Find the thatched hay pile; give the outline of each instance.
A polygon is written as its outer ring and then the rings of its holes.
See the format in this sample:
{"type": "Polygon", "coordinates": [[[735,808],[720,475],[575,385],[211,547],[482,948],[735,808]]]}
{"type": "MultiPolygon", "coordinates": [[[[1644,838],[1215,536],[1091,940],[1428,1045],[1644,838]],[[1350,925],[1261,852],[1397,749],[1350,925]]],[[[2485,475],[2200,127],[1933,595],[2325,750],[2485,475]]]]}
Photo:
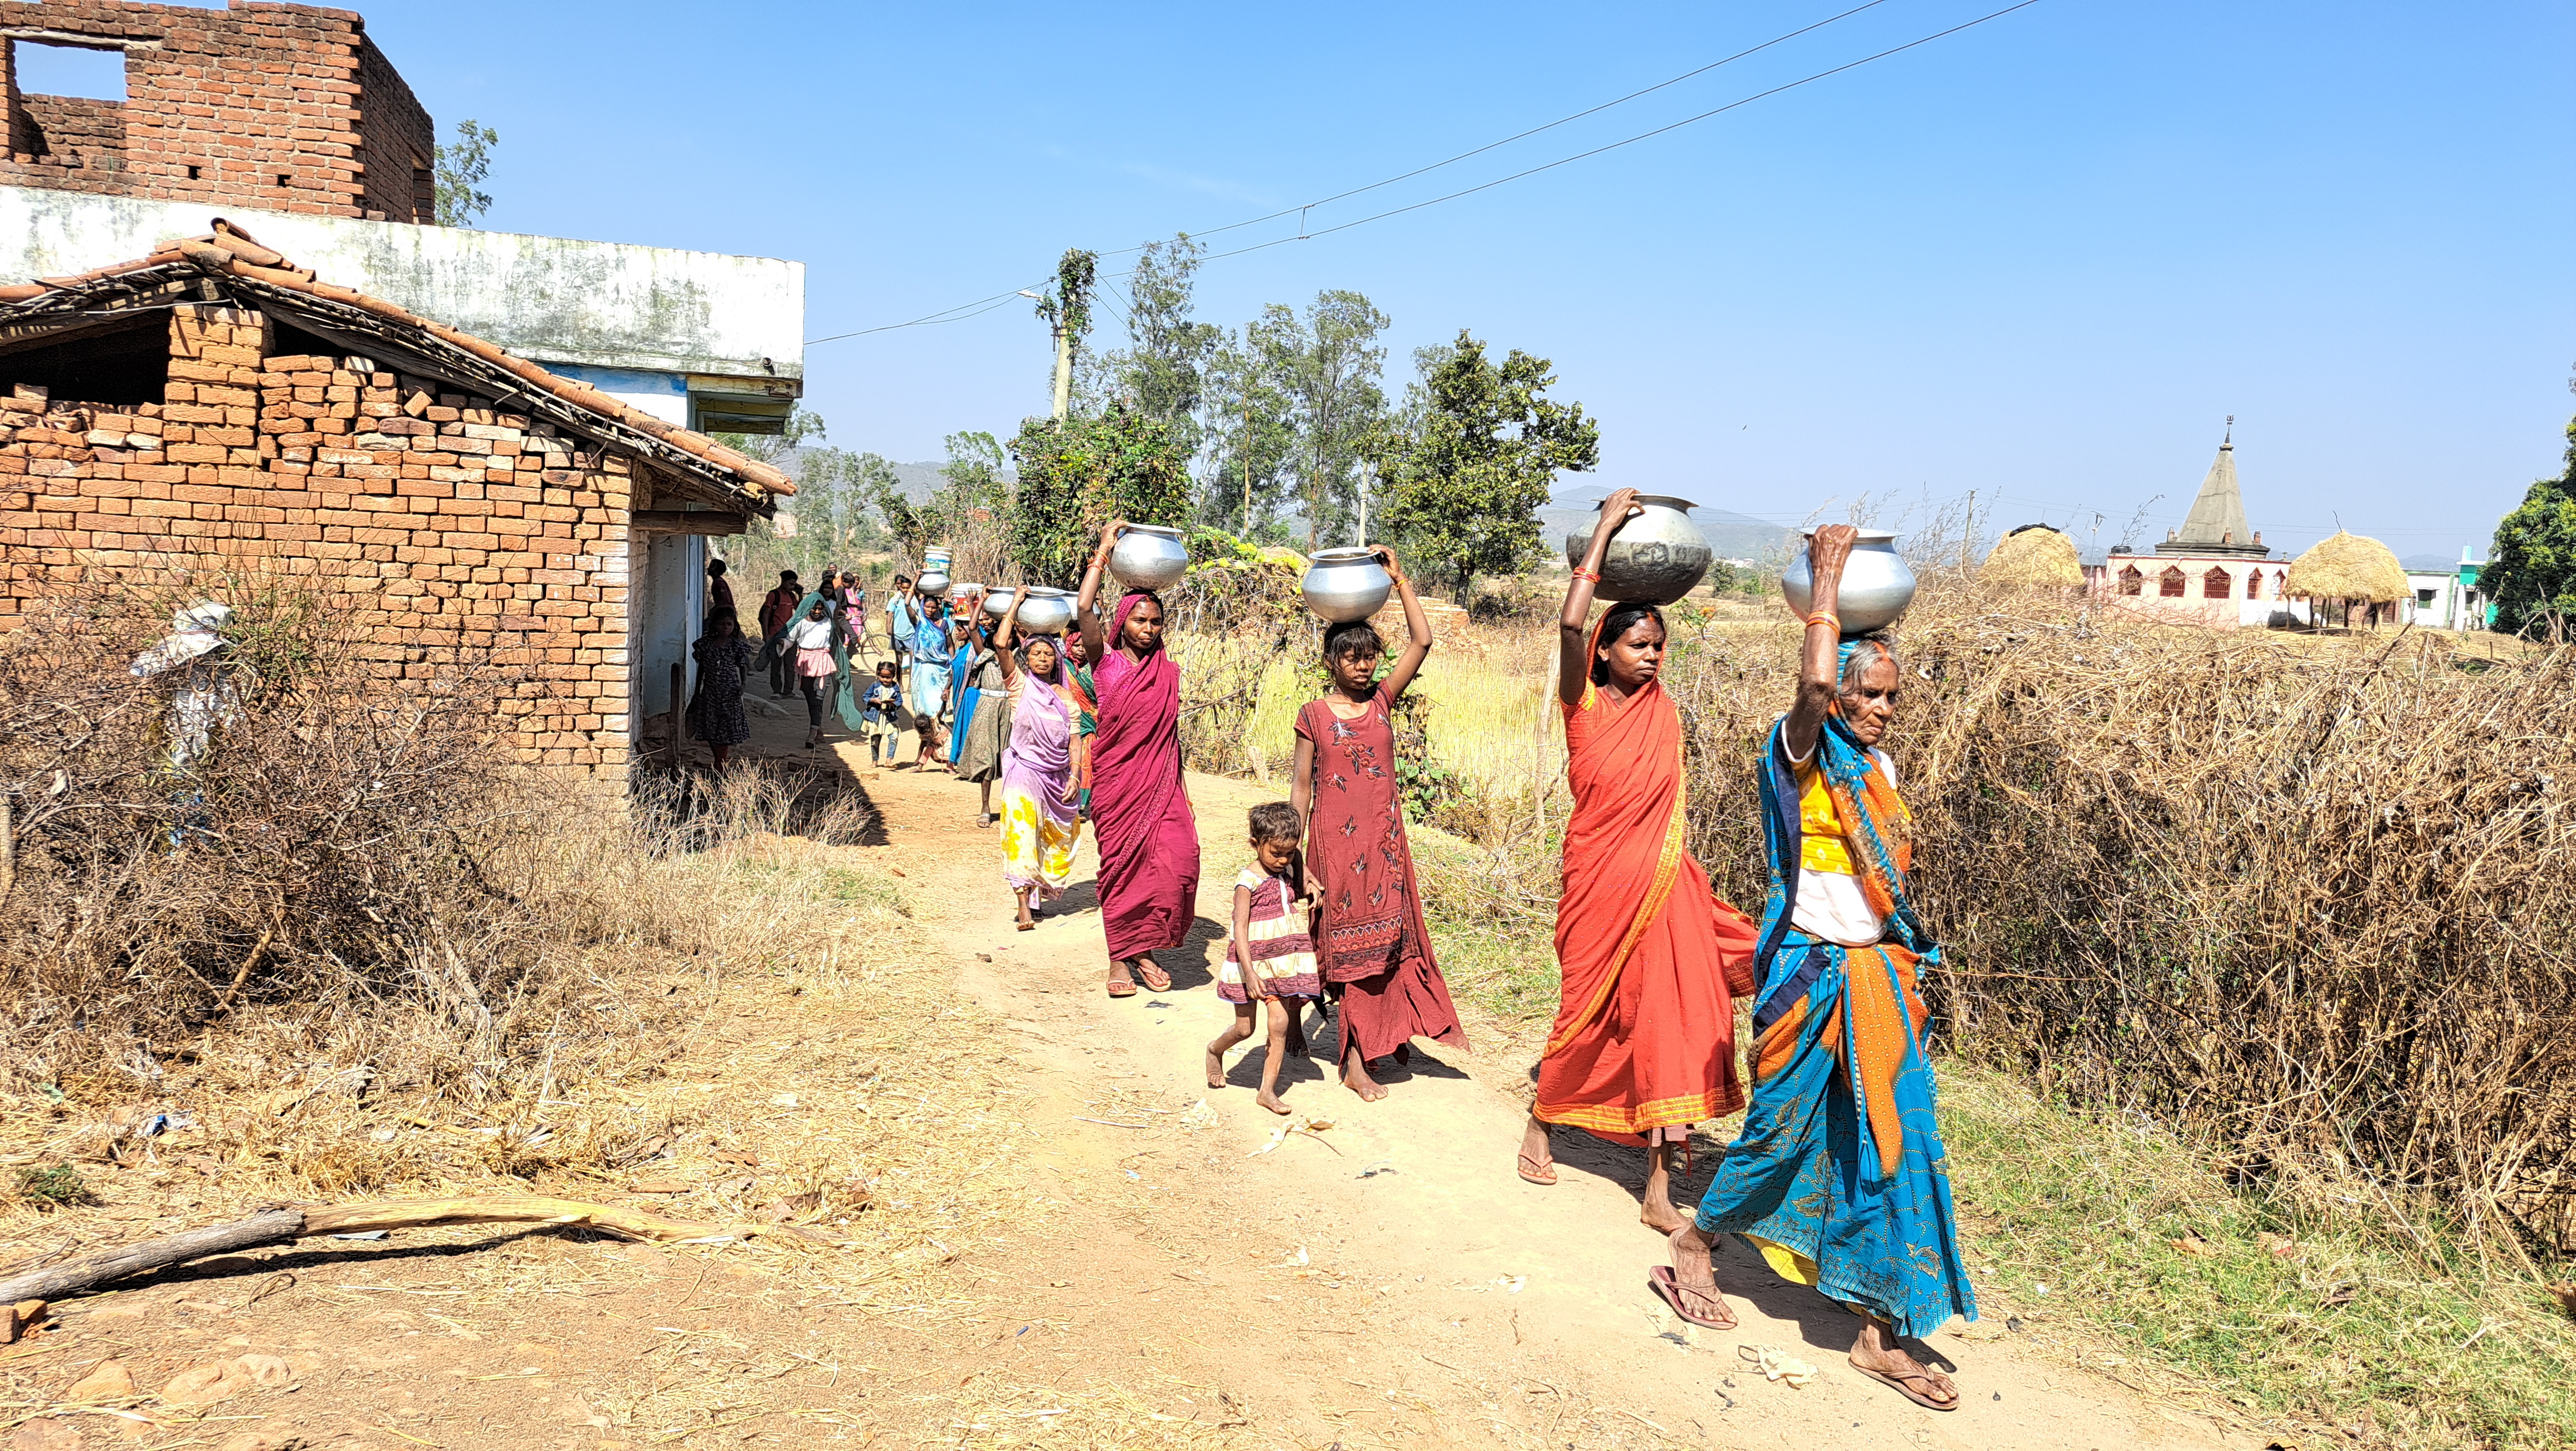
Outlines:
{"type": "Polygon", "coordinates": [[[2391,550],[2378,541],[2341,530],[2296,558],[2289,572],[2286,592],[2290,597],[2386,604],[2407,598],[2411,591],[2404,569],[2391,550]]]}
{"type": "MultiPolygon", "coordinates": [[[[2338,1203],[2392,1188],[2515,1222],[2528,1242],[2576,1246],[2576,877],[2576,816],[2563,801],[2576,772],[2576,650],[2519,662],[2473,662],[2422,636],[2391,646],[2235,631],[2187,631],[2027,595],[1998,611],[1963,591],[1926,589],[1899,632],[1907,694],[1890,741],[1916,821],[1916,892],[1948,961],[1931,982],[1951,1042],[2034,1075],[2046,1090],[2188,1124],[2242,1145],[2245,1166],[2338,1203]]],[[[1753,765],[1793,690],[1795,634],[1687,633],[1669,679],[1691,725],[1691,847],[1730,901],[1760,903],[1766,887],[1753,765]]]]}
{"type": "Polygon", "coordinates": [[[2070,538],[2060,530],[2042,524],[2024,526],[2011,532],[1986,556],[1976,575],[1981,583],[2024,588],[2080,588],[2084,581],[2079,555],[2070,538]]]}

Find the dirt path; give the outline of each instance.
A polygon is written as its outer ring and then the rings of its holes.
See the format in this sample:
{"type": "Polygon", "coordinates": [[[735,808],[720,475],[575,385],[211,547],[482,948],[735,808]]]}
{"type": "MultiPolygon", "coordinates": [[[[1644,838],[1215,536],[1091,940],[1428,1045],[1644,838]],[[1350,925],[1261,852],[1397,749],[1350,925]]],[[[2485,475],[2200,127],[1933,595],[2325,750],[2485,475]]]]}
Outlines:
{"type": "MultiPolygon", "coordinates": [[[[1660,1241],[1636,1223],[1634,1157],[1560,1140],[1563,1183],[1539,1190],[1510,1173],[1527,1062],[1503,1051],[1421,1057],[1384,1102],[1365,1105],[1300,1061],[1286,1087],[1299,1118],[1332,1124],[1260,1151],[1282,1121],[1252,1104],[1252,1059],[1213,1094],[1201,1083],[1202,1046],[1226,1018],[1206,969],[1254,787],[1194,777],[1208,881],[1193,949],[1167,955],[1174,992],[1107,1000],[1089,849],[1057,914],[1032,933],[1013,932],[993,832],[974,825],[975,792],[944,777],[868,769],[855,746],[804,753],[801,715],[759,711],[751,754],[800,763],[869,795],[883,818],[861,846],[776,848],[825,858],[862,894],[897,889],[913,922],[849,960],[733,968],[680,1053],[613,1108],[660,1124],[669,1146],[648,1162],[539,1179],[537,1187],[724,1223],[798,1191],[868,1183],[862,1249],[804,1252],[621,1245],[579,1231],[450,1229],[239,1255],[59,1307],[56,1326],[0,1354],[0,1451],[162,1447],[622,1451],[658,1446],[1363,1448],[1405,1445],[1580,1451],[1658,1447],[2203,1448],[2231,1439],[2004,1329],[2004,1306],[1968,1336],[1935,1336],[1968,1398],[1951,1416],[1917,1410],[1841,1367],[1850,1318],[1729,1252],[1720,1265],[1741,1329],[1683,1334],[1644,1288],[1660,1241]],[[185,1372],[247,1356],[224,1399],[192,1407],[159,1393],[185,1372]],[[1739,1354],[1776,1346],[1821,1368],[1803,1389],[1765,1381],[1739,1354]],[[113,1360],[134,1391],[93,1380],[113,1360]]],[[[12,1255],[136,1237],[249,1207],[220,1164],[165,1162],[96,1171],[103,1204],[50,1219],[12,1255]]],[[[404,1120],[373,1133],[473,1136],[473,1126],[404,1120]]]]}
{"type": "Polygon", "coordinates": [[[1087,841],[1073,894],[1033,933],[1012,932],[992,834],[974,826],[972,789],[943,778],[890,770],[865,776],[896,844],[877,851],[946,886],[915,897],[915,911],[959,951],[968,992],[1010,1020],[1062,1126],[1046,1128],[1049,1167],[1079,1196],[1085,1182],[1143,1168],[1170,1200],[1141,1255],[1108,1243],[1076,1249],[1101,1283],[1168,1283],[1172,1261],[1304,1263],[1260,1273],[1304,1289],[1292,1314],[1274,1286],[1233,1294],[1166,1295],[1134,1333],[1233,1343],[1256,1364],[1263,1408],[1342,1440],[1363,1429],[1383,1434],[1408,1393],[1436,1410],[1430,1425],[1467,1439],[1567,1441],[1566,1423],[1715,1446],[1779,1443],[2061,1448],[2227,1445],[2208,1423],[2148,1405],[2118,1384],[2017,1348],[1999,1306],[1979,1326],[1933,1338],[1967,1397],[1956,1414],[1919,1411],[1844,1366],[1854,1320],[1818,1296],[1778,1281],[1736,1245],[1720,1256],[1720,1276],[1743,1323],[1733,1332],[1690,1331],[1662,1311],[1643,1279],[1662,1246],[1636,1219],[1637,1154],[1560,1134],[1561,1183],[1542,1190],[1514,1177],[1510,1159],[1524,1111],[1508,1086],[1531,1065],[1492,1054],[1422,1053],[1384,1101],[1367,1105],[1325,1076],[1329,1056],[1293,1062],[1285,1093],[1297,1116],[1284,1122],[1252,1103],[1257,1055],[1231,1061],[1231,1087],[1211,1093],[1201,1085],[1202,1046],[1227,1017],[1208,975],[1242,850],[1243,808],[1274,793],[1236,781],[1193,776],[1204,853],[1199,923],[1188,949],[1163,955],[1175,989],[1119,1002],[1101,992],[1104,945],[1088,888],[1094,861],[1087,841]],[[1208,1102],[1215,1123],[1194,1132],[1170,1115],[1104,1113],[1101,1092],[1112,1085],[1172,1106],[1208,1102]],[[1766,1381],[1739,1356],[1761,1345],[1782,1348],[1822,1369],[1803,1389],[1766,1381]],[[1280,1123],[1331,1122],[1261,1153],[1280,1123]],[[1151,1124],[1136,1130],[1082,1122],[1085,1117],[1151,1124]]]}

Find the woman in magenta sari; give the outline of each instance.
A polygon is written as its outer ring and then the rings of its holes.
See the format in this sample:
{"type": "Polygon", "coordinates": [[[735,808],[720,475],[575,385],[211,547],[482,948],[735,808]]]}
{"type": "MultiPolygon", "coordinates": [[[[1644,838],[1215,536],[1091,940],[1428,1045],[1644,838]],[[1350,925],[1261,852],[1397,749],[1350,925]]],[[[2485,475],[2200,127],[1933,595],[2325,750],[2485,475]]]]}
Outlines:
{"type": "Polygon", "coordinates": [[[1164,649],[1162,605],[1150,592],[1131,592],[1121,598],[1105,633],[1096,605],[1103,568],[1127,521],[1115,520],[1106,527],[1081,583],[1075,612],[1094,671],[1098,713],[1092,745],[1090,812],[1099,852],[1098,888],[1109,958],[1107,990],[1112,997],[1134,996],[1138,979],[1152,992],[1168,991],[1171,979],[1149,954],[1183,945],[1194,915],[1200,852],[1192,809],[1183,781],[1179,738],[1179,668],[1164,649]]]}

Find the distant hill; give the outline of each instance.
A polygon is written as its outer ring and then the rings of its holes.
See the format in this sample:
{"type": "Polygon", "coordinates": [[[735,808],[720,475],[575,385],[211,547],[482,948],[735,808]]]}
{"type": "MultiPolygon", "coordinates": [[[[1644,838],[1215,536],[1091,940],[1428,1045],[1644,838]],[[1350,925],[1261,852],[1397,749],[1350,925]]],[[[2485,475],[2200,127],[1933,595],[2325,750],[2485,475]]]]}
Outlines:
{"type": "MultiPolygon", "coordinates": [[[[1691,516],[1719,557],[1763,562],[1776,556],[1785,557],[1796,541],[1796,530],[1704,504],[1692,509],[1691,516]]],[[[1599,502],[1613,490],[1607,485],[1587,484],[1558,490],[1538,516],[1550,558],[1562,559],[1565,537],[1589,526],[1597,515],[1599,502]]]]}

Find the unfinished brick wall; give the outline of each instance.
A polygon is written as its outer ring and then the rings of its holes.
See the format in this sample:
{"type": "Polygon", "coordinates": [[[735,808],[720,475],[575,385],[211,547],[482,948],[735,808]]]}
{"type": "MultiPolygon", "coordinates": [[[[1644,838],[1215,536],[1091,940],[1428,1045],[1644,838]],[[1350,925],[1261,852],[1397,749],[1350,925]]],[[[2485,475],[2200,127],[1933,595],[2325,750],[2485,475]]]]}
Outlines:
{"type": "Polygon", "coordinates": [[[21,95],[13,56],[0,61],[11,76],[0,97],[7,108],[8,153],[0,158],[0,184],[259,207],[270,210],[428,222],[417,169],[431,159],[432,122],[408,87],[363,33],[363,19],[352,11],[295,5],[238,3],[225,10],[105,0],[0,0],[0,47],[12,51],[42,35],[72,38],[124,53],[127,99],[121,103],[21,95]]]}
{"type": "Polygon", "coordinates": [[[165,401],[119,410],[12,390],[0,365],[0,634],[46,593],[103,573],[205,571],[254,561],[296,561],[323,585],[351,592],[365,670],[378,679],[428,679],[467,659],[524,676],[503,708],[525,761],[621,777],[629,761],[628,546],[632,478],[628,461],[487,400],[352,357],[271,356],[268,320],[255,310],[193,304],[172,311],[165,401]]]}

